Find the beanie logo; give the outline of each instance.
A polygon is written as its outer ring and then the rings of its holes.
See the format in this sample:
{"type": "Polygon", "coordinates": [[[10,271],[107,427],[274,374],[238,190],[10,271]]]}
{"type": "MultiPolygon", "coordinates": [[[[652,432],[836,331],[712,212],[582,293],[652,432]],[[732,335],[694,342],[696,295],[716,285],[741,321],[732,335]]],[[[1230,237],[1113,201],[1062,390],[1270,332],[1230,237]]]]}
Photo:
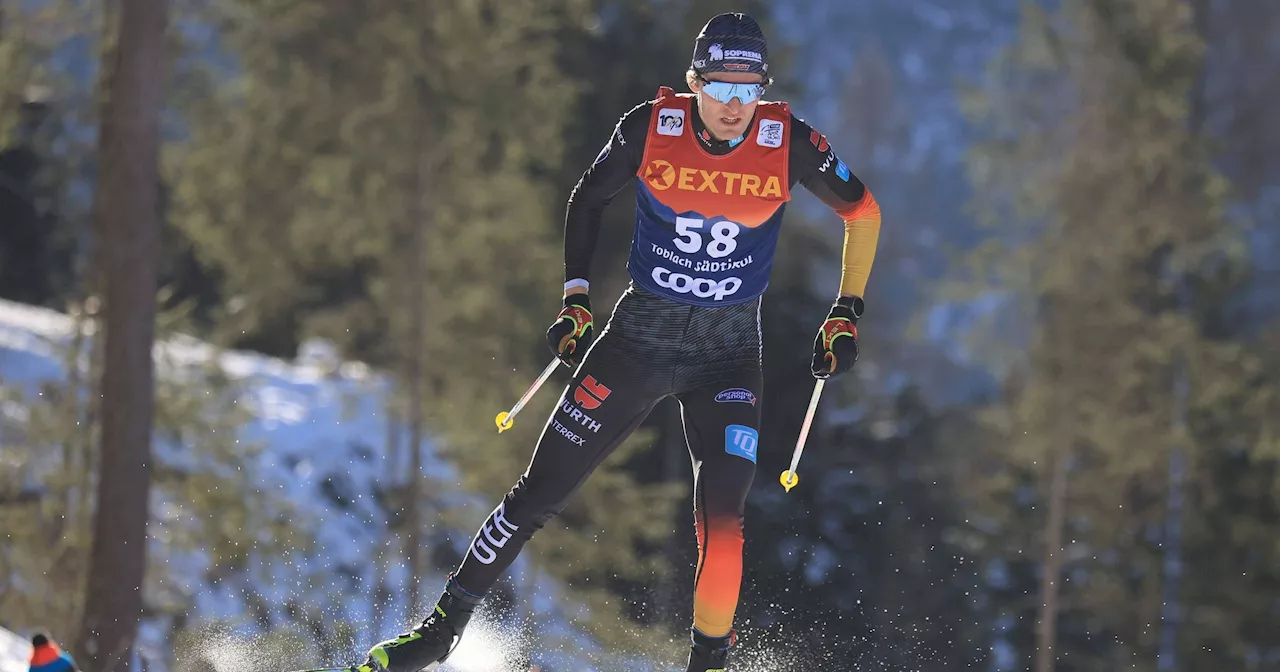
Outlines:
{"type": "Polygon", "coordinates": [[[708,50],[710,60],[723,60],[724,56],[722,45],[718,43],[710,45],[708,50]]]}
{"type": "Polygon", "coordinates": [[[737,60],[747,60],[759,62],[763,62],[763,57],[759,52],[747,50],[730,50],[723,52],[724,57],[737,60]]]}

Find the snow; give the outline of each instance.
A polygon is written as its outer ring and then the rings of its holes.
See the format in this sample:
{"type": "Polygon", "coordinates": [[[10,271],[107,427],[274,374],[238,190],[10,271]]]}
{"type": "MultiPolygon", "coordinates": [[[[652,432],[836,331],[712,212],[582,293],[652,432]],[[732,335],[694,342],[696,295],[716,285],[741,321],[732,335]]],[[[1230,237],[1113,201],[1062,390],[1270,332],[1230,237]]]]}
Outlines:
{"type": "MultiPolygon", "coordinates": [[[[295,552],[286,558],[254,555],[248,583],[228,581],[211,587],[202,580],[209,559],[202,554],[168,553],[166,541],[179,532],[187,513],[180,501],[153,501],[152,543],[166,553],[164,561],[177,583],[164,589],[195,596],[194,619],[221,619],[237,624],[236,632],[204,652],[210,659],[231,660],[252,648],[245,644],[257,635],[242,597],[246,587],[279,609],[291,600],[320,613],[327,622],[351,620],[357,629],[355,648],[340,654],[353,655],[417,622],[402,606],[409,574],[398,560],[385,568],[397,599],[395,606],[374,603],[378,554],[369,552],[385,542],[383,527],[386,517],[367,487],[403,469],[387,463],[383,450],[386,427],[381,411],[388,381],[359,363],[335,361],[325,344],[310,343],[296,362],[249,353],[220,350],[188,336],[162,338],[155,346],[157,380],[183,380],[200,375],[200,367],[214,363],[244,391],[239,400],[254,416],[236,438],[265,448],[241,465],[259,490],[293,506],[293,529],[299,536],[314,535],[318,553],[295,552]],[[342,505],[324,493],[339,493],[342,505]]],[[[76,320],[57,312],[0,300],[0,381],[34,393],[42,381],[64,377],[64,350],[76,330],[76,320]]],[[[585,609],[565,601],[557,583],[532,567],[527,556],[521,556],[508,574],[518,591],[519,620],[532,621],[543,640],[554,640],[556,651],[536,651],[537,659],[554,669],[586,670],[582,656],[600,651],[598,644],[569,622],[568,613],[581,614],[585,609]]],[[[484,611],[478,613],[453,660],[458,672],[506,672],[521,640],[484,611]]],[[[460,489],[456,467],[436,455],[428,438],[423,464],[436,506],[466,510],[477,525],[496,503],[460,489]]],[[[140,634],[139,651],[163,672],[170,652],[161,624],[149,623],[140,634]]],[[[192,453],[157,436],[155,450],[160,461],[189,464],[192,453]]],[[[474,529],[444,529],[435,525],[460,554],[469,546],[474,529]]],[[[424,599],[434,599],[443,583],[443,574],[420,576],[424,599]]],[[[18,409],[6,409],[7,422],[22,422],[18,409]]],[[[637,660],[635,669],[654,669],[652,663],[637,660]]],[[[256,511],[259,519],[269,519],[275,511],[256,511]]],[[[633,669],[619,660],[608,669],[633,669]]],[[[314,661],[318,665],[350,661],[314,661]]]]}
{"type": "Polygon", "coordinates": [[[27,672],[31,648],[28,639],[4,628],[0,628],[0,672],[27,672]]]}

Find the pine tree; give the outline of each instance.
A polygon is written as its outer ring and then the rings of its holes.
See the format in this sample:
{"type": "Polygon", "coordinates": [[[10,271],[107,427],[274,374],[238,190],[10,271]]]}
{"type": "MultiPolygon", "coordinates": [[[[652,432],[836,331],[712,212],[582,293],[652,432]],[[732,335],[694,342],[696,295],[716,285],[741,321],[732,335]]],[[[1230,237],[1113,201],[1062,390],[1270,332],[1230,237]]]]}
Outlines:
{"type": "Polygon", "coordinates": [[[124,1],[116,17],[117,37],[113,61],[106,65],[106,94],[99,133],[101,176],[96,190],[95,217],[102,259],[101,271],[105,313],[100,468],[83,624],[77,650],[86,669],[128,669],[132,664],[131,652],[143,606],[142,586],[145,577],[149,494],[151,490],[151,447],[154,398],[152,348],[155,330],[158,223],[159,116],[163,101],[167,8],[163,0],[124,1]]]}
{"type": "MultiPolygon", "coordinates": [[[[423,473],[421,487],[395,473],[376,485],[404,509],[421,506],[422,530],[429,563],[422,571],[442,572],[458,561],[443,529],[474,529],[480,512],[449,510],[438,495],[460,485],[496,500],[523,471],[552,398],[567,375],[562,371],[524,412],[514,428],[498,437],[492,418],[518,397],[551,357],[542,335],[559,306],[564,202],[570,185],[556,182],[583,83],[563,75],[562,50],[582,28],[580,2],[472,2],[436,7],[397,3],[374,15],[358,4],[228,1],[214,5],[211,19],[224,27],[223,48],[236,55],[237,69],[212,95],[183,101],[191,138],[173,152],[174,218],[228,299],[214,335],[225,344],[291,357],[302,338],[321,337],[337,343],[344,355],[396,373],[403,423],[420,410],[425,443],[407,450],[432,450],[458,463],[460,484],[423,473]]],[[[668,532],[644,512],[661,513],[670,506],[664,487],[639,485],[622,469],[631,453],[651,439],[640,433],[585,487],[560,520],[544,529],[528,551],[540,567],[582,589],[593,607],[611,614],[619,609],[604,588],[614,576],[640,581],[656,562],[627,550],[656,542],[668,532]],[[616,504],[606,507],[589,505],[606,497],[616,504]]],[[[605,628],[601,633],[618,642],[631,640],[605,628]]]]}
{"type": "MultiPolygon", "coordinates": [[[[999,451],[1012,473],[984,483],[1015,508],[1004,515],[997,534],[1016,540],[1020,557],[1041,558],[1042,587],[1003,605],[1022,625],[1009,638],[1019,643],[1022,665],[1033,658],[1027,631],[1037,622],[1035,669],[1080,670],[1116,666],[1156,669],[1162,629],[1151,625],[1169,617],[1188,591],[1175,570],[1185,562],[1178,530],[1199,525],[1193,504],[1175,504],[1209,486],[1224,436],[1202,420],[1229,411],[1223,399],[1260,385],[1237,371],[1257,366],[1240,334],[1222,329],[1222,310],[1247,279],[1249,260],[1242,253],[1240,226],[1224,212],[1229,186],[1213,168],[1204,122],[1203,45],[1195,3],[1170,0],[1098,0],[1065,3],[1053,14],[1027,5],[1020,40],[997,71],[1001,77],[981,102],[992,140],[973,156],[973,174],[983,190],[980,202],[999,236],[972,258],[976,278],[995,281],[1009,301],[997,323],[1029,325],[1013,343],[985,333],[1001,375],[1010,377],[1007,399],[992,415],[1005,440],[999,451]]],[[[1255,442],[1265,414],[1257,408],[1235,415],[1242,433],[1255,442]]],[[[1185,629],[1179,637],[1177,651],[1192,651],[1185,629]]]]}

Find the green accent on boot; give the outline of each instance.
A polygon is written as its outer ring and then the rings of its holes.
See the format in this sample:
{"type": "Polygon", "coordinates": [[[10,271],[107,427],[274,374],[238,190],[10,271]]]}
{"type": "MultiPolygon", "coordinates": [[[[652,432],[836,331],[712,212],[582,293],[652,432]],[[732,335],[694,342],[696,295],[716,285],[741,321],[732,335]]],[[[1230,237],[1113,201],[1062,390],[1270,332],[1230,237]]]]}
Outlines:
{"type": "Polygon", "coordinates": [[[394,648],[421,638],[421,634],[414,630],[398,636],[393,640],[387,640],[376,645],[367,654],[379,668],[374,668],[367,663],[356,668],[356,672],[375,672],[379,669],[384,670],[389,669],[389,656],[386,649],[394,648]]]}
{"type": "Polygon", "coordinates": [[[393,648],[400,645],[422,638],[422,634],[415,630],[399,636],[391,645],[393,648]]]}

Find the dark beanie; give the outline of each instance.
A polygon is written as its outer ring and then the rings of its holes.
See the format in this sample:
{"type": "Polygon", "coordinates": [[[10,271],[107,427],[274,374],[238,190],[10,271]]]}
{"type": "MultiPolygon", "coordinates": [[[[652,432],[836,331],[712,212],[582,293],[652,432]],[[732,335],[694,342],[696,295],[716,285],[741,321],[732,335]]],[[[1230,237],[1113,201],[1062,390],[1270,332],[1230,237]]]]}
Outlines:
{"type": "Polygon", "coordinates": [[[32,638],[31,643],[34,648],[38,648],[49,644],[48,636],[44,633],[37,633],[32,638]]]}
{"type": "Polygon", "coordinates": [[[762,31],[754,19],[743,13],[723,13],[711,18],[696,38],[692,61],[693,70],[701,74],[716,72],[743,72],[756,73],[768,77],[768,58],[767,45],[762,31]]]}

